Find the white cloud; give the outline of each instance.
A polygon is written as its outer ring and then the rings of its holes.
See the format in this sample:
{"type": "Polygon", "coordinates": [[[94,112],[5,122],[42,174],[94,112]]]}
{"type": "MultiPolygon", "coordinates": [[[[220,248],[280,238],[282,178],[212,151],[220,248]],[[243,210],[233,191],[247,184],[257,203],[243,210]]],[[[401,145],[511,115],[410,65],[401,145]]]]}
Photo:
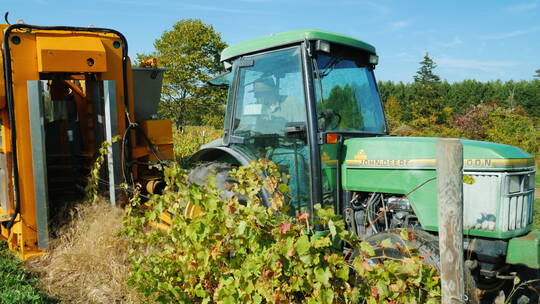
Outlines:
{"type": "Polygon", "coordinates": [[[417,57],[410,54],[406,52],[399,52],[394,55],[397,57],[411,59],[416,59],[417,57]]]}
{"type": "Polygon", "coordinates": [[[198,10],[213,11],[228,13],[239,13],[243,14],[258,13],[263,13],[263,11],[255,10],[234,9],[221,6],[210,6],[206,5],[190,4],[180,4],[179,7],[184,7],[190,9],[198,10]]]}
{"type": "Polygon", "coordinates": [[[107,2],[111,3],[124,4],[132,6],[145,6],[158,7],[162,7],[166,5],[166,3],[164,3],[156,1],[151,1],[153,2],[142,0],[108,0],[107,2]]]}
{"type": "Polygon", "coordinates": [[[530,2],[528,3],[523,3],[514,5],[507,7],[507,10],[511,12],[518,13],[533,10],[538,7],[538,3],[536,2],[530,2]]]}
{"type": "Polygon", "coordinates": [[[498,40],[511,38],[520,36],[540,31],[540,27],[538,26],[522,30],[518,30],[510,32],[496,34],[484,36],[482,37],[483,39],[492,40],[498,40]]]}
{"type": "MultiPolygon", "coordinates": [[[[414,55],[406,51],[401,51],[399,52],[385,54],[384,58],[392,58],[401,62],[413,62],[415,63],[420,62],[424,54],[422,52],[422,56],[414,55]]],[[[384,55],[380,54],[381,58],[382,57],[384,55]]]]}
{"type": "Polygon", "coordinates": [[[130,5],[135,6],[142,6],[163,7],[169,10],[175,8],[188,9],[202,11],[211,11],[227,13],[240,14],[270,14],[270,12],[261,10],[237,9],[230,8],[217,5],[203,5],[187,3],[170,3],[166,1],[157,1],[135,0],[107,0],[111,2],[130,5]]]}
{"type": "Polygon", "coordinates": [[[456,36],[452,41],[446,42],[439,42],[438,45],[446,48],[450,48],[455,47],[459,45],[463,44],[463,42],[460,38],[456,36]]]}
{"type": "Polygon", "coordinates": [[[410,20],[399,20],[401,21],[397,21],[391,24],[391,27],[394,29],[399,29],[404,28],[408,26],[412,23],[410,20]]]}
{"type": "MultiPolygon", "coordinates": [[[[356,9],[358,8],[367,9],[371,12],[375,13],[379,15],[385,15],[391,12],[390,7],[380,4],[380,1],[370,1],[346,0],[344,1],[339,1],[340,7],[347,7],[350,9],[356,9]]],[[[325,6],[331,6],[334,10],[337,3],[331,2],[320,2],[315,1],[315,2],[307,0],[308,5],[316,5],[324,3],[325,6]]]]}
{"type": "Polygon", "coordinates": [[[386,6],[380,4],[380,3],[372,1],[361,1],[356,3],[359,4],[357,5],[369,7],[373,10],[382,15],[387,14],[390,12],[390,9],[386,6]]]}
{"type": "Polygon", "coordinates": [[[434,59],[438,66],[444,68],[459,69],[463,69],[478,70],[486,72],[494,72],[499,73],[503,71],[508,68],[513,68],[519,65],[521,63],[514,61],[487,61],[472,59],[465,59],[446,57],[442,57],[434,59]]]}
{"type": "Polygon", "coordinates": [[[269,0],[238,0],[238,2],[251,3],[259,4],[264,3],[275,2],[277,1],[269,0]]]}

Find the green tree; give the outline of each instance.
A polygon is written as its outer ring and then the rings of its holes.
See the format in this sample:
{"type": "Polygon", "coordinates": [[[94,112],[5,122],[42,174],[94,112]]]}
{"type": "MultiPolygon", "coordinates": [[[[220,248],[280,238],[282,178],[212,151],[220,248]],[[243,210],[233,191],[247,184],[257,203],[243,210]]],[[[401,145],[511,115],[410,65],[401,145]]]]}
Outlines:
{"type": "Polygon", "coordinates": [[[433,83],[440,82],[440,77],[433,72],[433,71],[437,66],[434,61],[430,58],[427,52],[424,56],[424,60],[420,62],[420,67],[415,76],[413,76],[415,83],[428,84],[433,83]]]}
{"type": "Polygon", "coordinates": [[[414,100],[411,104],[411,112],[412,120],[411,122],[413,126],[422,128],[434,124],[442,124],[447,120],[449,111],[445,106],[445,101],[443,97],[444,93],[440,89],[443,87],[439,76],[434,73],[433,71],[437,66],[434,61],[430,58],[428,52],[424,56],[424,60],[420,62],[420,67],[415,76],[413,76],[414,80],[412,87],[415,96],[414,100]]]}
{"type": "Polygon", "coordinates": [[[533,76],[539,78],[540,78],[540,69],[538,69],[534,72],[537,73],[533,76]]]}
{"type": "Polygon", "coordinates": [[[213,77],[225,71],[220,61],[220,53],[227,45],[221,39],[221,35],[215,31],[211,25],[204,24],[200,19],[185,19],[174,24],[172,29],[164,32],[161,37],[153,43],[156,50],[153,54],[137,54],[139,61],[151,57],[157,57],[159,65],[167,69],[165,73],[162,98],[159,109],[159,113],[161,117],[173,119],[177,125],[210,125],[221,128],[224,114],[224,105],[226,101],[226,93],[223,89],[210,86],[206,82],[213,77]]]}

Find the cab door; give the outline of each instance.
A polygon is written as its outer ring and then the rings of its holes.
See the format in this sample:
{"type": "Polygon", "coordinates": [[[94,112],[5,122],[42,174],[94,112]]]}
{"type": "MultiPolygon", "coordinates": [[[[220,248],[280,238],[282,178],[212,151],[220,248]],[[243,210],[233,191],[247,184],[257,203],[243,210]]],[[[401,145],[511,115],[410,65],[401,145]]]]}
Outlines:
{"type": "Polygon", "coordinates": [[[289,187],[286,197],[294,213],[302,212],[310,205],[310,168],[309,149],[306,136],[307,115],[302,72],[301,53],[300,46],[244,57],[236,62],[236,89],[233,98],[232,112],[227,123],[226,141],[236,149],[241,151],[255,159],[267,159],[276,163],[280,168],[282,177],[289,187]]]}

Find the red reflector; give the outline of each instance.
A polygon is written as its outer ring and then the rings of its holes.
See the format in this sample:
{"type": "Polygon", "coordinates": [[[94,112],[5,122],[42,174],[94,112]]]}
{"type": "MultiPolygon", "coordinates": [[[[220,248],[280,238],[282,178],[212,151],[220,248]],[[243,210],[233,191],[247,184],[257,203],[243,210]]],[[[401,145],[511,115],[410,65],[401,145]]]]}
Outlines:
{"type": "Polygon", "coordinates": [[[326,133],[326,143],[329,144],[334,144],[338,142],[338,134],[332,133],[326,133]]]}

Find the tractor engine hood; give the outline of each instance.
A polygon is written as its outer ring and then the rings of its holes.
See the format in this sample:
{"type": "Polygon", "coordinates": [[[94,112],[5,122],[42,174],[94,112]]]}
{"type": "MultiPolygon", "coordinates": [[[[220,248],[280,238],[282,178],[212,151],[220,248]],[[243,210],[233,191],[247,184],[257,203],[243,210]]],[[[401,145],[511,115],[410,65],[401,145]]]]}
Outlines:
{"type": "MultiPolygon", "coordinates": [[[[345,140],[346,154],[344,164],[348,168],[413,169],[436,169],[436,146],[438,138],[412,137],[389,137],[355,138],[345,140]]],[[[534,168],[534,158],[526,152],[514,146],[480,141],[462,139],[464,155],[464,171],[514,171],[534,168]]]]}
{"type": "MultiPolygon", "coordinates": [[[[534,160],[531,155],[518,148],[508,145],[469,140],[461,140],[464,152],[464,174],[469,178],[463,185],[464,213],[464,227],[466,234],[494,238],[505,239],[525,234],[531,229],[534,194],[534,160]],[[514,177],[519,182],[511,183],[510,177],[514,177]]],[[[342,167],[342,186],[344,190],[372,193],[384,193],[398,197],[406,197],[423,228],[432,231],[438,231],[437,207],[436,154],[437,138],[388,137],[354,138],[345,140],[345,156],[342,167]]],[[[335,160],[332,165],[332,148],[323,149],[323,162],[327,179],[331,181],[335,160]]]]}

